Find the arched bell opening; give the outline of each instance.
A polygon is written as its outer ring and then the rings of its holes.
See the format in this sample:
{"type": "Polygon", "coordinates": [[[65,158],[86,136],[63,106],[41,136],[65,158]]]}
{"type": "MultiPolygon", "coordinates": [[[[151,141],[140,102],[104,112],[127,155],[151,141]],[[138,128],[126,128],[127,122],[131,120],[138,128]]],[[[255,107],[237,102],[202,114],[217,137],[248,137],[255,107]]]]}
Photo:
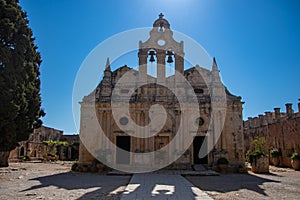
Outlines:
{"type": "Polygon", "coordinates": [[[175,56],[174,52],[169,50],[170,51],[166,51],[166,56],[165,60],[166,66],[166,77],[167,77],[171,76],[175,74],[175,58],[174,54],[175,56]]]}
{"type": "Polygon", "coordinates": [[[158,29],[158,32],[165,32],[165,28],[162,24],[158,29]]]}
{"type": "Polygon", "coordinates": [[[152,76],[153,77],[157,77],[157,55],[156,57],[157,53],[156,50],[152,49],[151,48],[148,52],[147,63],[147,74],[152,76]]]}
{"type": "Polygon", "coordinates": [[[165,29],[170,29],[170,25],[168,21],[162,17],[164,17],[165,16],[161,13],[160,12],[159,19],[156,20],[153,25],[154,29],[156,29],[157,32],[164,32],[167,30],[165,29]]]}

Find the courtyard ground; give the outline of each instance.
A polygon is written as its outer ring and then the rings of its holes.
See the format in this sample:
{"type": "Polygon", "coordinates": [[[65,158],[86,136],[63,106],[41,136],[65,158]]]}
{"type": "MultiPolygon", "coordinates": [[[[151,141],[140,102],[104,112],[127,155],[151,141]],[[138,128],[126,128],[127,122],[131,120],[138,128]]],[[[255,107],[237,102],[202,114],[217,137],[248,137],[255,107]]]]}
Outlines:
{"type": "Polygon", "coordinates": [[[120,199],[120,196],[130,180],[130,176],[109,176],[97,174],[85,173],[79,173],[70,171],[72,163],[59,162],[57,163],[11,163],[8,168],[0,168],[0,200],[21,199],[56,199],[78,199],[82,200],[95,199],[120,199]]]}
{"type": "MultiPolygon", "coordinates": [[[[120,199],[126,188],[132,176],[111,176],[98,174],[71,172],[70,169],[72,163],[64,162],[58,162],[56,163],[10,163],[10,167],[6,168],[0,168],[0,199],[81,199],[120,199]]],[[[187,176],[185,178],[214,199],[300,199],[300,172],[290,169],[270,167],[271,174],[264,175],[252,174],[228,174],[217,176],[187,176]]],[[[145,175],[142,180],[141,186],[148,183],[148,177],[154,177],[150,173],[149,176],[145,175]]],[[[179,187],[176,191],[180,191],[179,187]]]]}
{"type": "Polygon", "coordinates": [[[247,174],[224,174],[220,176],[207,177],[186,177],[189,181],[206,193],[214,199],[246,200],[255,199],[267,200],[274,199],[283,199],[292,200],[300,199],[300,171],[296,171],[292,169],[286,168],[277,168],[270,165],[270,174],[255,174],[251,172],[247,174]]]}

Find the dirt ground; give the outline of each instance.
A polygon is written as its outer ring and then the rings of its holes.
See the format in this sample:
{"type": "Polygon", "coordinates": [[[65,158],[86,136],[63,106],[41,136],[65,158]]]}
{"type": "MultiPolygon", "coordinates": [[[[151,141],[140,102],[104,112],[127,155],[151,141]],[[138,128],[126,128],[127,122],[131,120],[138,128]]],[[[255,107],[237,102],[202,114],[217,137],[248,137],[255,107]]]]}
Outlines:
{"type": "Polygon", "coordinates": [[[215,199],[226,200],[226,199],[235,200],[243,200],[258,199],[262,200],[269,199],[280,199],[280,200],[284,199],[293,200],[300,199],[300,171],[294,171],[293,169],[283,168],[276,168],[270,165],[270,174],[254,174],[250,172],[247,174],[227,174],[219,176],[209,177],[186,177],[188,180],[215,199]]]}
{"type": "Polygon", "coordinates": [[[62,162],[56,163],[10,163],[9,168],[0,168],[0,200],[21,199],[78,199],[82,200],[87,199],[109,199],[107,200],[120,199],[121,194],[127,185],[130,179],[130,176],[109,176],[97,174],[71,172],[70,170],[72,163],[62,162]]]}
{"type": "MultiPolygon", "coordinates": [[[[110,200],[119,199],[122,193],[130,180],[131,176],[110,176],[98,174],[71,172],[70,170],[72,163],[68,162],[59,162],[55,163],[10,163],[10,166],[6,168],[0,168],[0,200],[15,199],[77,199],[81,200],[88,199],[106,199],[110,200]]],[[[223,174],[220,176],[192,176],[186,177],[188,180],[215,199],[294,199],[300,199],[300,171],[295,171],[291,169],[279,168],[270,167],[271,174],[261,175],[251,173],[247,174],[223,174]]]]}

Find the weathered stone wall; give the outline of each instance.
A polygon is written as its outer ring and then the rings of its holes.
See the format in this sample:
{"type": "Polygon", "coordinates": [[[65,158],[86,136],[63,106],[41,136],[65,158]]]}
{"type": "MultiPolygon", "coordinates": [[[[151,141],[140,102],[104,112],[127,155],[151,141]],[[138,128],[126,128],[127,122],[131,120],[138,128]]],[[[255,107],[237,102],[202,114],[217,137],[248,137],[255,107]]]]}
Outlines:
{"type": "MultiPolygon", "coordinates": [[[[251,143],[255,137],[265,137],[268,149],[277,148],[281,151],[280,164],[282,166],[291,166],[291,162],[290,155],[294,152],[300,152],[300,113],[295,113],[291,108],[291,104],[286,104],[286,113],[281,113],[279,108],[275,108],[273,112],[266,112],[265,115],[258,115],[260,117],[250,118],[244,122],[244,130],[245,152],[250,149],[251,143]]],[[[300,102],[299,105],[300,108],[300,102]]]]}
{"type": "Polygon", "coordinates": [[[74,159],[78,159],[79,137],[78,135],[63,136],[63,131],[54,129],[55,128],[50,128],[45,126],[41,126],[40,128],[34,130],[34,132],[30,134],[28,140],[19,142],[19,146],[14,149],[10,153],[9,159],[12,160],[17,159],[21,156],[28,156],[32,159],[41,159],[48,154],[51,147],[48,147],[42,142],[51,140],[56,141],[68,141],[69,146],[60,147],[57,153],[60,159],[65,160],[74,159]],[[75,158],[74,155],[78,155],[75,158]],[[77,145],[74,143],[78,143],[77,145]]]}
{"type": "Polygon", "coordinates": [[[216,157],[215,161],[220,157],[225,157],[229,160],[230,164],[234,164],[237,165],[241,164],[244,160],[244,150],[243,143],[244,145],[243,131],[242,124],[243,126],[242,113],[242,107],[243,103],[241,102],[231,102],[227,104],[226,119],[224,124],[224,128],[218,142],[216,146],[216,157]]]}

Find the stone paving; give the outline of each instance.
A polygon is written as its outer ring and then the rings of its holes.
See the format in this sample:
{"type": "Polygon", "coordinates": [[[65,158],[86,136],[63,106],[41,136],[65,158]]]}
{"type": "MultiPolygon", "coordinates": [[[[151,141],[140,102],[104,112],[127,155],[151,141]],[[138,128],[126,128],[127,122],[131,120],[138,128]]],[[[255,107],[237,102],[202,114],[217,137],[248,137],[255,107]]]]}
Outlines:
{"type": "Polygon", "coordinates": [[[204,192],[195,186],[180,175],[165,174],[157,173],[146,173],[144,174],[134,174],[131,179],[129,183],[125,189],[121,197],[121,200],[137,200],[156,199],[160,199],[165,200],[169,199],[176,200],[191,200],[197,199],[209,200],[213,199],[204,192]]]}
{"type": "Polygon", "coordinates": [[[10,163],[10,167],[6,168],[0,168],[0,199],[10,200],[19,199],[23,200],[42,199],[53,199],[58,200],[63,199],[78,200],[103,199],[107,200],[148,199],[202,199],[229,200],[248,200],[257,199],[262,200],[285,199],[289,200],[300,199],[300,171],[296,171],[288,168],[277,168],[270,165],[270,174],[254,174],[250,172],[243,174],[220,174],[212,176],[204,176],[194,175],[187,171],[190,175],[182,177],[183,171],[177,170],[160,170],[155,172],[144,174],[136,174],[132,176],[122,174],[111,176],[104,174],[71,172],[70,170],[72,163],[61,162],[51,163],[25,163],[10,163]]]}

